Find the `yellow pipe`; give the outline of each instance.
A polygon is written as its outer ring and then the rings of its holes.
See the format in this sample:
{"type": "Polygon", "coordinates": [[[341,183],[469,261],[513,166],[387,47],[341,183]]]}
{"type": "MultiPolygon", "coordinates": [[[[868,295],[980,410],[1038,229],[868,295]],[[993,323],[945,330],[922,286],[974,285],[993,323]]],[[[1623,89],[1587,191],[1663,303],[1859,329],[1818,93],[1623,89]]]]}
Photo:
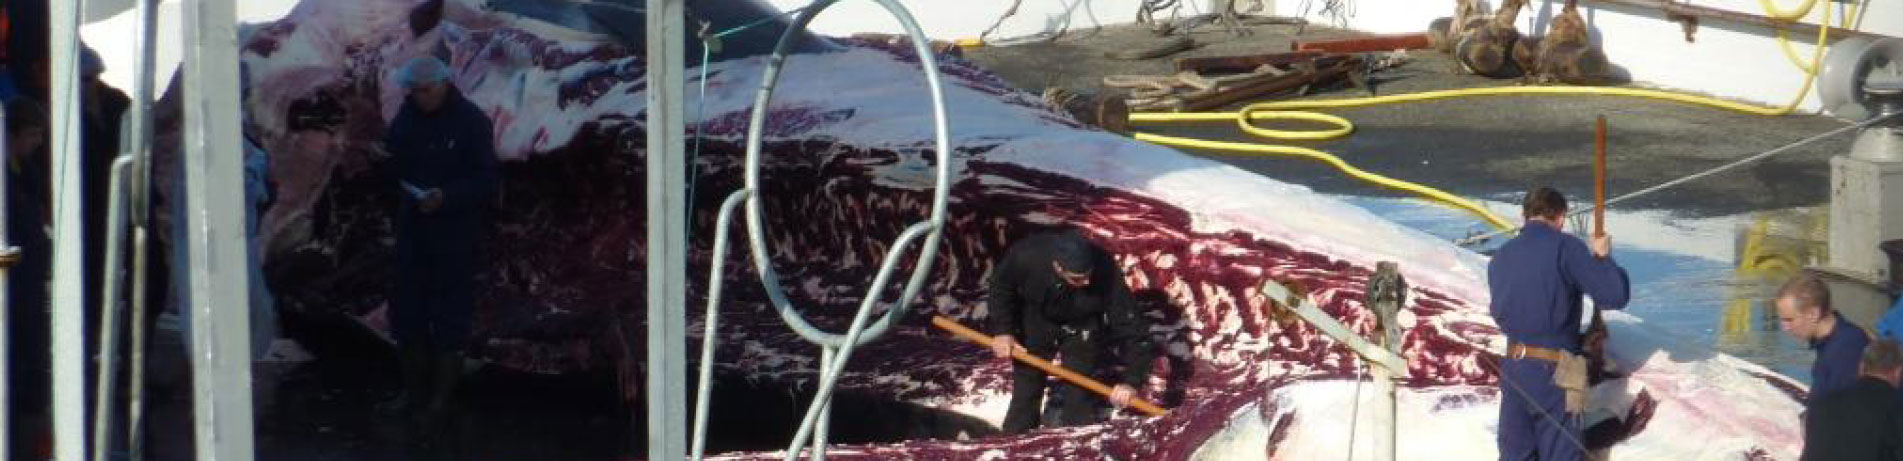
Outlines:
{"type": "Polygon", "coordinates": [[[1787,11],[1781,9],[1771,0],[1760,0],[1760,3],[1767,16],[1773,19],[1789,21],[1797,21],[1808,15],[1815,5],[1817,0],[1805,0],[1796,9],[1787,11]]]}
{"type": "Polygon", "coordinates": [[[1380,185],[1414,193],[1455,206],[1481,216],[1496,228],[1505,229],[1513,227],[1511,223],[1476,203],[1433,188],[1364,171],[1347,163],[1338,157],[1319,150],[1300,147],[1214,141],[1141,133],[1134,133],[1135,140],[1180,147],[1219,150],[1255,154],[1295,155],[1319,160],[1332,165],[1353,177],[1380,185]]]}

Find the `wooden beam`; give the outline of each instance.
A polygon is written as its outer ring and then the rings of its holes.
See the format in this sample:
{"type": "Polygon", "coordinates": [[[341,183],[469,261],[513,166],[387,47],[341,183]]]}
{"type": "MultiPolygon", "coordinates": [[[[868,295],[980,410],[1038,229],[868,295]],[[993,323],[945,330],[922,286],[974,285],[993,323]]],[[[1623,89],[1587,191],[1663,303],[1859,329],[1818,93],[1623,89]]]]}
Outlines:
{"type": "Polygon", "coordinates": [[[1296,51],[1319,51],[1337,53],[1379,52],[1401,50],[1426,49],[1432,46],[1428,34],[1424,33],[1414,33],[1370,36],[1342,39],[1314,41],[1294,41],[1291,48],[1296,51]]]}

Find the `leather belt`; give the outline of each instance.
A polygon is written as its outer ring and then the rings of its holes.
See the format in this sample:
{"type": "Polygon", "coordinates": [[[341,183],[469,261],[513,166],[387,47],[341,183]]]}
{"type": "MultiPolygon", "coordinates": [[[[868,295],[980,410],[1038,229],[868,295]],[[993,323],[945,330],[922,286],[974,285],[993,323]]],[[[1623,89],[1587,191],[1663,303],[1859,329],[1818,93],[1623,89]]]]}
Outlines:
{"type": "Polygon", "coordinates": [[[1506,357],[1512,359],[1524,359],[1531,358],[1555,363],[1559,363],[1570,354],[1564,351],[1527,345],[1518,343],[1511,343],[1508,348],[1506,357]]]}

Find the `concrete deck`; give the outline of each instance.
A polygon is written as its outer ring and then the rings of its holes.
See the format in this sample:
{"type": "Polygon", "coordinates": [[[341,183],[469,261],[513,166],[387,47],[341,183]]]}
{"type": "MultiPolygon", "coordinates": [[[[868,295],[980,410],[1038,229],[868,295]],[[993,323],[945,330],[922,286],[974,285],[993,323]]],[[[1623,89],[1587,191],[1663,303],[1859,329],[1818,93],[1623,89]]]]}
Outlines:
{"type": "MultiPolygon", "coordinates": [[[[1438,187],[1463,196],[1515,201],[1529,185],[1550,183],[1576,198],[1590,198],[1593,119],[1601,113],[1609,117],[1609,193],[1614,197],[1846,125],[1844,121],[1818,115],[1759,116],[1664,101],[1602,96],[1513,97],[1473,98],[1334,111],[1356,122],[1358,130],[1353,137],[1311,145],[1332,152],[1366,170],[1438,187]]],[[[966,58],[986,66],[1018,86],[1036,91],[1051,86],[1099,92],[1102,76],[1113,74],[1170,74],[1174,58],[1288,51],[1292,40],[1355,36],[1355,32],[1310,25],[1299,37],[1295,25],[1250,25],[1253,36],[1235,37],[1211,25],[1193,30],[1198,48],[1158,59],[1131,61],[1104,58],[1104,51],[1150,47],[1162,40],[1140,26],[1126,25],[1073,31],[1053,42],[967,49],[966,58]]],[[[1727,215],[1759,210],[1819,206],[1828,200],[1828,157],[1849,150],[1853,132],[1745,167],[1627,203],[1625,209],[1664,209],[1685,217],[1727,215]]],[[[1374,89],[1380,94],[1518,84],[1517,80],[1498,80],[1454,73],[1454,61],[1434,50],[1416,50],[1408,64],[1373,74],[1374,89]]],[[[1196,152],[1281,180],[1301,184],[1326,193],[1385,196],[1396,193],[1349,178],[1318,162],[1289,158],[1247,158],[1196,152]]],[[[1235,141],[1275,142],[1253,139],[1226,122],[1144,127],[1156,133],[1235,141]]],[[[1320,90],[1308,98],[1360,97],[1367,94],[1353,89],[1320,90]]],[[[1792,67],[1789,78],[1798,79],[1803,75],[1792,67]]]]}

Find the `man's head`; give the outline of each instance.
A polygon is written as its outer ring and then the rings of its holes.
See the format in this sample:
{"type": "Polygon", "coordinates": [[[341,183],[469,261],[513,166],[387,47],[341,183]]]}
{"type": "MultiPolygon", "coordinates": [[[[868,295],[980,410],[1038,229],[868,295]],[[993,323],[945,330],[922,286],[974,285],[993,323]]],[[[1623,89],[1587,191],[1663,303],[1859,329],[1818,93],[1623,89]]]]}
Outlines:
{"type": "Polygon", "coordinates": [[[1071,286],[1080,288],[1087,287],[1090,283],[1093,268],[1092,259],[1092,253],[1089,247],[1082,238],[1074,235],[1070,235],[1063,238],[1057,239],[1052,249],[1053,260],[1052,266],[1059,279],[1071,286]]]}
{"type": "Polygon", "coordinates": [[[24,157],[37,155],[46,142],[48,127],[48,118],[44,109],[38,102],[26,97],[19,97],[6,104],[6,121],[5,126],[7,141],[8,155],[15,155],[24,157]]]}
{"type": "Polygon", "coordinates": [[[1893,386],[1897,386],[1903,379],[1903,351],[1895,340],[1882,338],[1871,342],[1864,352],[1860,361],[1860,368],[1861,374],[1885,380],[1893,386]]]}
{"type": "Polygon", "coordinates": [[[1823,281],[1814,275],[1807,273],[1800,273],[1781,286],[1774,300],[1780,326],[1786,333],[1797,339],[1807,341],[1816,341],[1828,333],[1826,326],[1832,313],[1828,288],[1823,281]]]}
{"type": "Polygon", "coordinates": [[[1524,218],[1530,221],[1538,221],[1546,223],[1557,229],[1563,229],[1564,217],[1568,210],[1568,205],[1565,197],[1558,191],[1546,186],[1537,186],[1527,193],[1522,204],[1524,218]]]}
{"type": "Polygon", "coordinates": [[[398,84],[407,91],[412,102],[425,112],[433,112],[442,106],[448,95],[448,85],[449,69],[442,61],[433,57],[424,56],[412,59],[403,68],[398,77],[398,84]]]}

